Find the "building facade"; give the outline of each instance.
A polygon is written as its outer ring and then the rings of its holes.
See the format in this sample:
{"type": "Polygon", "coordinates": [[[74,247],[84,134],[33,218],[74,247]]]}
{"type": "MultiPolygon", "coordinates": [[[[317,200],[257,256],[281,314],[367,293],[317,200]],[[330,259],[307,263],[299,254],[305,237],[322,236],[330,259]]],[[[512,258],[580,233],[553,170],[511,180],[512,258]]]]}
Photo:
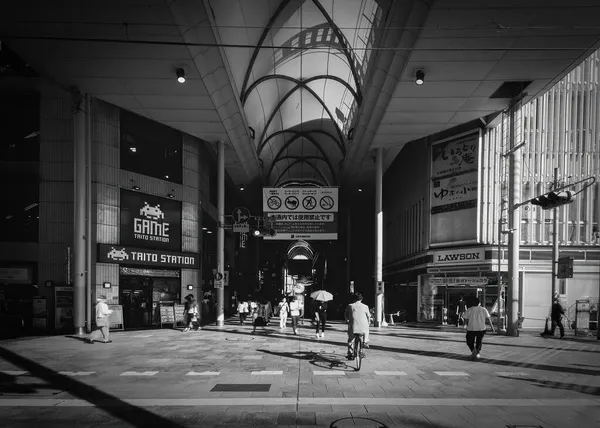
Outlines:
{"type": "MultiPolygon", "coordinates": [[[[161,303],[179,303],[190,293],[198,298],[213,288],[213,270],[216,266],[216,156],[211,144],[94,98],[88,106],[76,103],[73,95],[33,74],[29,76],[8,76],[0,80],[0,107],[3,111],[2,128],[6,132],[0,145],[2,150],[0,184],[6,195],[0,214],[0,315],[3,325],[35,330],[56,331],[72,328],[73,306],[72,290],[74,217],[74,119],[77,108],[86,108],[91,139],[91,218],[90,245],[91,271],[85,273],[91,285],[91,304],[99,294],[106,295],[108,303],[122,306],[124,326],[129,327],[157,326],[161,303]]],[[[233,240],[228,232],[226,250],[227,269],[233,271],[235,267],[233,240]]]]}
{"type": "Polygon", "coordinates": [[[508,207],[508,152],[513,134],[516,143],[525,143],[517,153],[521,162],[521,203],[553,190],[555,167],[559,173],[558,187],[573,192],[573,202],[548,211],[527,202],[520,209],[521,242],[519,279],[520,283],[519,308],[524,319],[523,328],[542,329],[552,302],[552,233],[553,215],[558,215],[559,256],[574,258],[573,278],[558,279],[557,290],[567,310],[567,317],[574,321],[576,300],[590,299],[593,311],[597,311],[600,276],[599,228],[600,200],[598,184],[587,186],[597,179],[600,168],[600,99],[598,95],[600,56],[596,51],[545,94],[524,105],[517,105],[512,122],[509,111],[407,144],[384,176],[385,252],[384,273],[387,284],[387,312],[406,310],[408,319],[441,323],[452,322],[457,300],[463,295],[477,295],[489,310],[494,312],[500,284],[505,287],[507,281],[508,207]]]}

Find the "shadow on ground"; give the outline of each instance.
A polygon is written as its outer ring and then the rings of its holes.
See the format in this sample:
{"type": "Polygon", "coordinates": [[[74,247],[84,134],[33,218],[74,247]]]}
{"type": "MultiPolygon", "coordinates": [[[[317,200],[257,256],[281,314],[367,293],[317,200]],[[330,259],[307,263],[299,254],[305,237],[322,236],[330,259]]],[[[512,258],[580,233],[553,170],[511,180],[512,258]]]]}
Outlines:
{"type": "MultiPolygon", "coordinates": [[[[93,387],[61,374],[7,349],[0,347],[0,357],[36,377],[46,382],[48,387],[65,391],[78,398],[86,401],[103,410],[109,414],[135,427],[159,426],[169,428],[180,428],[180,425],[146,410],[128,403],[93,387]]],[[[6,379],[10,382],[14,383],[14,379],[6,379]]]]}

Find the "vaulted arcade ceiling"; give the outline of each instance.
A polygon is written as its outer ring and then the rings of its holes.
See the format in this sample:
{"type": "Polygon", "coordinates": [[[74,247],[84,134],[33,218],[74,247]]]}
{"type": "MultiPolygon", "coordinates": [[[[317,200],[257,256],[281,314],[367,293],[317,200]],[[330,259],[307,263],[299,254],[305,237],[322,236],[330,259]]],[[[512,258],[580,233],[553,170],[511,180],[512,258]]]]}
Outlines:
{"type": "Polygon", "coordinates": [[[0,5],[0,38],[46,79],[94,96],[209,141],[226,140],[226,170],[238,185],[258,179],[266,185],[362,183],[373,182],[372,150],[383,146],[386,168],[406,143],[507,108],[510,97],[493,95],[505,82],[528,81],[526,101],[541,94],[596,48],[600,39],[600,3],[592,0],[120,0],[57,1],[27,0],[0,5]],[[186,70],[186,84],[178,84],[174,72],[181,66],[186,70]],[[425,71],[425,85],[414,85],[416,69],[425,71]]]}

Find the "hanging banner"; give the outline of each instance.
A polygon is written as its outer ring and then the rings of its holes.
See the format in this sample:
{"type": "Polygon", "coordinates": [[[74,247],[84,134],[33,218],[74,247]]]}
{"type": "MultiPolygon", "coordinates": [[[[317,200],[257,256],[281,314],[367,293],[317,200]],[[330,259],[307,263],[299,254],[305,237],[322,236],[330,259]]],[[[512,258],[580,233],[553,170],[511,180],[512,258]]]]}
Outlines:
{"type": "Polygon", "coordinates": [[[166,249],[176,251],[181,251],[181,218],[182,206],[181,202],[132,191],[121,189],[120,212],[120,236],[122,245],[149,248],[166,249]]]}
{"type": "Polygon", "coordinates": [[[338,211],[338,187],[318,188],[293,188],[287,187],[285,188],[263,188],[263,212],[325,212],[329,213],[338,211]]]}
{"type": "Polygon", "coordinates": [[[263,188],[263,209],[265,216],[272,220],[273,228],[277,232],[275,236],[264,236],[264,240],[288,240],[293,239],[316,240],[336,240],[338,236],[338,188],[303,188],[263,188]]]}

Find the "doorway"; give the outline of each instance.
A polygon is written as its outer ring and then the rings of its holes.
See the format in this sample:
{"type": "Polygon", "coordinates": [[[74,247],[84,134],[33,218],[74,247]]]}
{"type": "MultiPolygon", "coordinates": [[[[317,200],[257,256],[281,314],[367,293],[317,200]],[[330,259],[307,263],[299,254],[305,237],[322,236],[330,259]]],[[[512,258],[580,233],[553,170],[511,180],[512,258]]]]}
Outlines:
{"type": "Polygon", "coordinates": [[[152,297],[153,279],[149,277],[131,276],[120,276],[120,302],[123,307],[123,319],[125,328],[134,328],[147,327],[152,325],[152,297]]]}
{"type": "Polygon", "coordinates": [[[464,301],[468,301],[468,297],[480,297],[478,289],[474,288],[469,289],[465,288],[455,288],[447,287],[446,292],[446,299],[445,299],[448,316],[448,324],[456,325],[458,320],[457,309],[459,302],[462,296],[464,301]]]}

